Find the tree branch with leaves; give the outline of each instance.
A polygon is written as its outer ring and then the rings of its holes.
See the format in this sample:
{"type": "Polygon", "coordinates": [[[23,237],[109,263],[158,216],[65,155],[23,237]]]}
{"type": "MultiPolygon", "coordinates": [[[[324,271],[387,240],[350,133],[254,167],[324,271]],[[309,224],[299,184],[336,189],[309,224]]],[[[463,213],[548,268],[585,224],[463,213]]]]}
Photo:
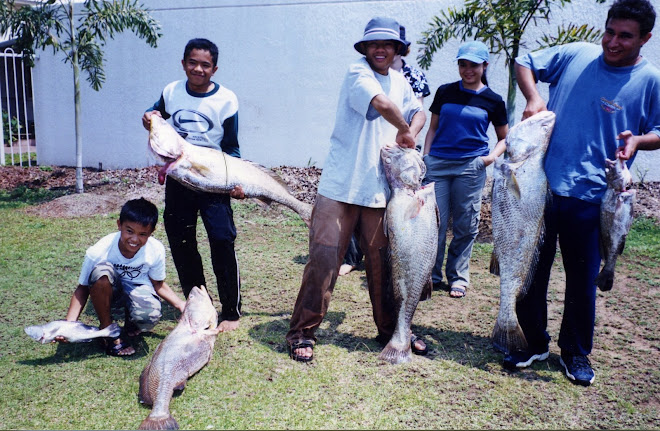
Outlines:
{"type": "MultiPolygon", "coordinates": [[[[428,70],[431,65],[434,54],[438,51],[451,39],[468,40],[480,40],[488,45],[491,53],[504,55],[509,74],[507,98],[507,114],[510,125],[514,124],[515,101],[517,86],[515,75],[515,59],[519,54],[521,47],[525,47],[523,35],[530,24],[538,25],[539,21],[549,22],[552,7],[564,7],[570,0],[466,0],[463,8],[448,8],[432,18],[428,30],[422,33],[421,46],[417,59],[421,68],[428,70]]],[[[601,31],[585,25],[570,24],[566,26],[559,26],[555,35],[543,35],[536,49],[578,41],[597,42],[601,36],[601,31]]],[[[594,0],[598,3],[604,3],[604,0],[594,0]]]]}
{"type": "Polygon", "coordinates": [[[87,80],[94,90],[100,90],[106,79],[104,68],[103,49],[108,39],[113,39],[116,34],[129,30],[152,47],[157,47],[157,41],[162,34],[160,25],[137,0],[87,0],[79,4],[71,0],[45,0],[32,7],[28,6],[16,7],[14,0],[0,1],[0,33],[7,33],[16,39],[15,48],[23,52],[26,62],[33,67],[36,51],[52,48],[54,54],[63,53],[65,63],[70,63],[73,70],[74,90],[76,152],[76,192],[83,193],[82,162],[82,136],[80,130],[81,108],[79,75],[80,71],[87,72],[87,80]],[[75,14],[74,5],[82,5],[81,11],[75,14]]]}

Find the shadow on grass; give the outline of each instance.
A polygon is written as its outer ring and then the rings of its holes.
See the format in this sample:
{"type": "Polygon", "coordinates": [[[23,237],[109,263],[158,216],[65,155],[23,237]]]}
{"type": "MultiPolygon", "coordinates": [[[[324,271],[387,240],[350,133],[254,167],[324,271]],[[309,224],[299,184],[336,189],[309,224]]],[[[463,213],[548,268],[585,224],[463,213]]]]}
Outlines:
{"type": "MultiPolygon", "coordinates": [[[[512,372],[501,367],[503,355],[492,347],[490,338],[463,331],[445,331],[429,326],[412,325],[413,332],[424,339],[430,351],[426,356],[416,356],[413,360],[450,361],[489,372],[527,380],[550,381],[554,378],[538,372],[547,369],[561,371],[557,354],[551,354],[549,360],[540,363],[536,362],[526,369],[512,372]]],[[[345,312],[328,312],[324,321],[323,327],[316,331],[319,345],[333,345],[343,348],[348,352],[361,352],[377,355],[385,346],[374,339],[375,337],[363,337],[350,333],[342,332],[337,329],[347,316],[345,312]]],[[[255,315],[280,318],[250,327],[248,332],[251,337],[275,352],[288,354],[288,350],[285,337],[289,329],[289,318],[282,317],[286,312],[277,312],[273,313],[249,313],[255,315]]]]}

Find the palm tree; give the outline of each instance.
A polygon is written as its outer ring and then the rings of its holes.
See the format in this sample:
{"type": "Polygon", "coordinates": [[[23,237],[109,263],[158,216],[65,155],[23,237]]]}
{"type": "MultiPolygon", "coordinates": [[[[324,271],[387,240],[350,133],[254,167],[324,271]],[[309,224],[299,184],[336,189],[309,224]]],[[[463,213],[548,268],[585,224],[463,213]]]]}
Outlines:
{"type": "MultiPolygon", "coordinates": [[[[540,20],[548,22],[552,6],[562,7],[572,0],[467,0],[463,9],[449,8],[433,18],[429,29],[422,33],[420,53],[417,58],[420,67],[427,69],[431,66],[433,55],[449,40],[456,37],[465,42],[468,38],[481,40],[488,45],[492,54],[504,53],[509,73],[507,100],[507,113],[509,124],[513,124],[517,84],[515,76],[515,59],[519,54],[520,47],[523,46],[522,38],[527,26],[540,20]]],[[[558,27],[556,36],[544,35],[539,43],[538,49],[580,40],[594,42],[601,38],[601,32],[585,25],[570,24],[565,27],[558,27]]],[[[596,0],[598,4],[606,0],[596,0]]]]}
{"type": "Polygon", "coordinates": [[[16,48],[23,51],[25,60],[32,67],[36,50],[51,47],[54,53],[60,52],[64,54],[66,62],[71,64],[73,72],[74,88],[76,151],[76,192],[83,193],[82,156],[82,136],[80,132],[81,103],[80,96],[80,70],[87,72],[87,80],[95,91],[100,90],[105,80],[103,53],[102,49],[108,39],[112,39],[117,34],[129,29],[140,38],[145,40],[152,47],[156,47],[160,32],[160,25],[137,0],[87,0],[83,2],[72,0],[36,0],[34,7],[26,6],[16,7],[15,0],[3,0],[0,4],[0,33],[7,33],[16,38],[16,48]],[[74,15],[74,5],[82,5],[81,11],[74,15]]]}

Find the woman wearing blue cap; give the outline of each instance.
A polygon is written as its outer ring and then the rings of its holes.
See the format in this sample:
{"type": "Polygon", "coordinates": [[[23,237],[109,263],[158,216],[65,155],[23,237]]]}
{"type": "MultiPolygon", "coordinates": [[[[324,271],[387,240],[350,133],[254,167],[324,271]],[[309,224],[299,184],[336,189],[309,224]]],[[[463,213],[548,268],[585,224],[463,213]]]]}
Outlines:
{"type": "Polygon", "coordinates": [[[482,42],[472,41],[462,44],[457,55],[458,69],[461,80],[440,86],[437,91],[430,109],[432,114],[423,152],[427,171],[425,183],[435,182],[436,202],[440,211],[440,219],[437,260],[432,275],[434,289],[442,284],[442,269],[446,240],[446,233],[451,210],[453,238],[448,249],[445,273],[452,297],[460,298],[465,296],[469,283],[469,262],[474,241],[477,235],[480,216],[482,191],[486,178],[486,167],[505,151],[505,138],[508,131],[507,115],[504,100],[487,86],[486,73],[489,57],[488,48],[482,42]],[[498,141],[493,150],[489,152],[487,131],[490,123],[494,126],[498,141]]]}

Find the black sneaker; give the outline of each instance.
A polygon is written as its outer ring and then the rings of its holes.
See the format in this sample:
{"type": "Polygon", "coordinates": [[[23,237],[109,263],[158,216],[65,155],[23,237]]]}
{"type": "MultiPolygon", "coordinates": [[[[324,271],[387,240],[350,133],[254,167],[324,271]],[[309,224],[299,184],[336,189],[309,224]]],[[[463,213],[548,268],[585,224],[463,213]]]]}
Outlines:
{"type": "Polygon", "coordinates": [[[560,357],[560,364],[564,367],[566,375],[572,382],[585,386],[589,386],[595,380],[595,374],[592,368],[588,357],[583,355],[571,355],[562,353],[560,357]]]}
{"type": "Polygon", "coordinates": [[[529,367],[534,361],[542,361],[547,359],[549,355],[549,351],[545,350],[547,351],[540,353],[534,353],[522,351],[518,351],[508,354],[504,358],[503,363],[503,367],[512,371],[521,368],[529,367]]]}

